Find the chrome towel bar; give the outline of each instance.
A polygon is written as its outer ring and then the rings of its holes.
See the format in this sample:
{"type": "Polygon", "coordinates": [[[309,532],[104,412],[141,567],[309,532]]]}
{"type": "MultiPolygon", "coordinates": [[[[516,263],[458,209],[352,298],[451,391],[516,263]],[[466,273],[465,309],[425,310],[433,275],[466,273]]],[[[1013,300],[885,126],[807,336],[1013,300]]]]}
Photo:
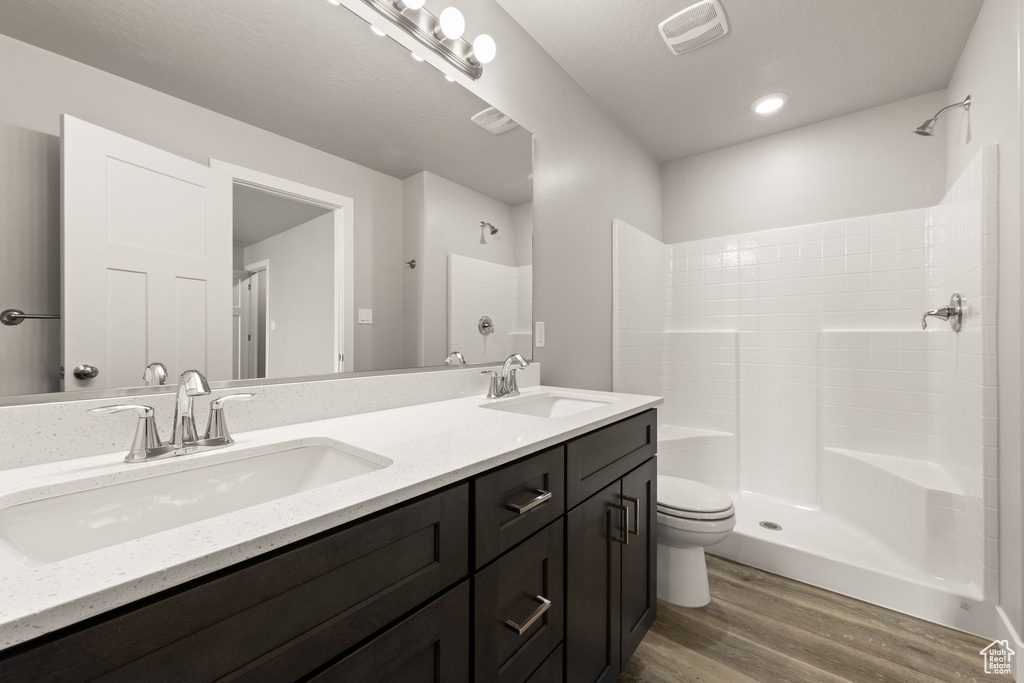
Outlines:
{"type": "Polygon", "coordinates": [[[60,319],[60,314],[28,314],[16,308],[10,308],[0,312],[0,323],[9,326],[13,326],[21,324],[25,319],[60,319]]]}

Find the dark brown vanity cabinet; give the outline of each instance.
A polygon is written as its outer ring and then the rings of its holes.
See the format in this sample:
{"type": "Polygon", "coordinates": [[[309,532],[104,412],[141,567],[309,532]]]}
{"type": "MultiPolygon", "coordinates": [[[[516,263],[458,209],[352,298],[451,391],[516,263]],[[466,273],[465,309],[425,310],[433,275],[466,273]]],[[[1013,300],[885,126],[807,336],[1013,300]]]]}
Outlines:
{"type": "MultiPolygon", "coordinates": [[[[638,420],[621,422],[608,428],[603,437],[605,443],[619,444],[619,452],[629,452],[623,458],[606,462],[601,449],[578,450],[582,462],[591,456],[606,473],[604,486],[566,514],[566,604],[567,624],[565,648],[567,682],[589,683],[614,681],[652,624],[656,613],[656,460],[651,457],[656,441],[654,422],[651,418],[644,423],[638,420]],[[607,479],[623,470],[621,460],[644,455],[640,465],[608,483],[607,479]]],[[[592,445],[601,432],[581,438],[592,445]]],[[[589,477],[590,487],[598,480],[593,472],[589,477]]],[[[569,444],[570,459],[575,448],[569,444]]]]}
{"type": "Polygon", "coordinates": [[[309,681],[344,681],[545,683],[613,680],[653,622],[655,611],[655,410],[650,410],[433,493],[290,545],[0,652],[0,681],[309,681]]]}

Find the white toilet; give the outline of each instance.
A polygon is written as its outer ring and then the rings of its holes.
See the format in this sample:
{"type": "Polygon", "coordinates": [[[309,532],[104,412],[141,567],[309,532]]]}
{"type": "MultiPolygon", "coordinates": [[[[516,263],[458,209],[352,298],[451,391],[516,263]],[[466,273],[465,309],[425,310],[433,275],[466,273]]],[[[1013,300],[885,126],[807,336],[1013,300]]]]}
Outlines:
{"type": "Polygon", "coordinates": [[[672,604],[685,607],[701,607],[710,603],[710,595],[704,548],[722,542],[735,526],[735,511],[731,497],[715,487],[691,480],[658,475],[658,597],[672,604]]]}

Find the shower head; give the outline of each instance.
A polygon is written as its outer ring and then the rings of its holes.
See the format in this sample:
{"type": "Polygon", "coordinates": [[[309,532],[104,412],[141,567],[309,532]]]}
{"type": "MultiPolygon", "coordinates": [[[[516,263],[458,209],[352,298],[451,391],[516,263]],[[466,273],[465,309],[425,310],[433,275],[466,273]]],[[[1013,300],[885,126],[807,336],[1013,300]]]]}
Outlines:
{"type": "Polygon", "coordinates": [[[914,130],[914,134],[915,133],[922,136],[933,136],[933,132],[934,126],[936,122],[936,118],[931,118],[926,121],[914,130]]]}
{"type": "Polygon", "coordinates": [[[947,110],[956,107],[963,107],[965,111],[969,111],[971,103],[971,97],[968,95],[963,102],[958,102],[947,106],[938,111],[933,117],[927,120],[915,129],[913,132],[922,136],[933,136],[934,127],[940,115],[947,110]]]}
{"type": "Polygon", "coordinates": [[[481,233],[480,244],[487,244],[485,237],[487,231],[489,228],[489,234],[493,236],[493,235],[497,234],[499,230],[491,224],[482,220],[480,223],[481,233]]]}

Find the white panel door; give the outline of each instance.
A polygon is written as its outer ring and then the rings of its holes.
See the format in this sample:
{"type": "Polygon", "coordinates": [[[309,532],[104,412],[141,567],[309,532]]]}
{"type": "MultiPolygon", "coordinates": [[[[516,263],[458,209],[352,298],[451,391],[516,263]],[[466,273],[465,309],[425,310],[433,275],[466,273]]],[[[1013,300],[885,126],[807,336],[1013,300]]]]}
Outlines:
{"type": "Polygon", "coordinates": [[[114,388],[140,385],[143,370],[149,362],[164,362],[172,379],[185,369],[198,369],[212,380],[232,379],[232,342],[230,184],[214,176],[210,168],[64,114],[62,118],[62,317],[65,390],[114,388]],[[78,380],[71,372],[80,364],[96,365],[100,374],[92,380],[78,380]]]}

